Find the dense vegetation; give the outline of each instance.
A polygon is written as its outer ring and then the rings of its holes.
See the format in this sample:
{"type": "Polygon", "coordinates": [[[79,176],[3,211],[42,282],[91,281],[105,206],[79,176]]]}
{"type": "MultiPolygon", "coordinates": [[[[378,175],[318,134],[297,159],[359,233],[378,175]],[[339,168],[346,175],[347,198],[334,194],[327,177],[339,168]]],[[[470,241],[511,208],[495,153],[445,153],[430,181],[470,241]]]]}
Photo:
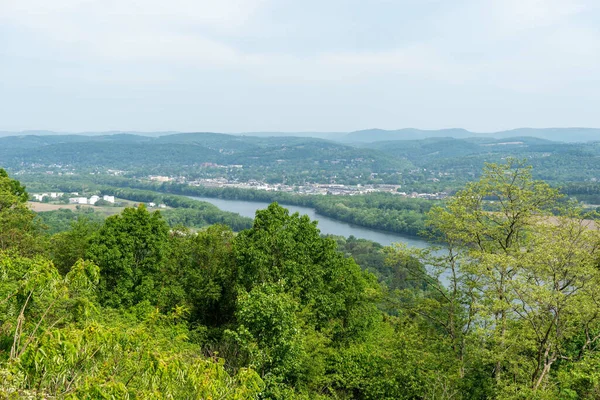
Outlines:
{"type": "Polygon", "coordinates": [[[444,245],[444,251],[385,248],[363,240],[322,237],[315,222],[274,204],[258,212],[251,226],[237,234],[220,223],[194,233],[183,228],[171,229],[159,212],[150,212],[143,206],[128,209],[101,222],[76,220],[69,230],[49,235],[26,206],[27,195],[22,185],[0,171],[0,396],[61,398],[394,399],[514,399],[597,398],[600,394],[599,344],[600,336],[600,232],[589,227],[585,214],[544,182],[532,180],[530,169],[511,160],[507,164],[487,166],[481,179],[468,185],[444,205],[429,209],[427,222],[432,239],[444,245]]]}
{"type": "Polygon", "coordinates": [[[37,215],[40,223],[44,226],[47,233],[52,235],[60,232],[64,232],[70,230],[76,222],[84,219],[99,226],[104,221],[105,217],[99,213],[95,213],[91,207],[83,207],[78,210],[62,209],[52,211],[38,212],[37,215]]]}

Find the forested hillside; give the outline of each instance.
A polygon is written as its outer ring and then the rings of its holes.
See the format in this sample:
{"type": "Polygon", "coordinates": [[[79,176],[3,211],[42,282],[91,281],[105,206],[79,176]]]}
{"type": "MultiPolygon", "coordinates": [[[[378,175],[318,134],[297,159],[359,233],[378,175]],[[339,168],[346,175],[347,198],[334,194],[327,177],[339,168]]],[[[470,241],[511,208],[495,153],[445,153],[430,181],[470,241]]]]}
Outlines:
{"type": "Polygon", "coordinates": [[[289,171],[290,179],[303,174],[313,179],[324,173],[342,173],[348,166],[353,168],[353,174],[401,170],[410,166],[405,160],[395,158],[371,149],[359,149],[351,146],[313,138],[273,137],[262,138],[211,133],[190,133],[163,136],[156,138],[144,136],[122,134],[101,136],[24,136],[0,138],[0,164],[14,169],[59,166],[64,172],[101,171],[108,169],[118,169],[136,173],[173,174],[191,173],[205,163],[215,163],[225,165],[243,165],[251,170],[251,175],[242,178],[261,179],[265,173],[277,175],[280,182],[282,171],[289,171]]]}
{"type": "Polygon", "coordinates": [[[594,399],[600,397],[600,232],[586,220],[591,217],[543,181],[533,180],[531,168],[512,160],[487,166],[479,180],[469,184],[443,205],[433,205],[426,215],[432,241],[440,243],[441,249],[421,250],[380,246],[358,239],[321,237],[317,223],[274,204],[256,214],[251,226],[236,233],[221,223],[193,233],[184,227],[170,228],[161,213],[132,207],[101,222],[77,219],[67,231],[50,234],[26,205],[27,195],[24,186],[0,170],[0,398],[270,399],[594,399]]]}

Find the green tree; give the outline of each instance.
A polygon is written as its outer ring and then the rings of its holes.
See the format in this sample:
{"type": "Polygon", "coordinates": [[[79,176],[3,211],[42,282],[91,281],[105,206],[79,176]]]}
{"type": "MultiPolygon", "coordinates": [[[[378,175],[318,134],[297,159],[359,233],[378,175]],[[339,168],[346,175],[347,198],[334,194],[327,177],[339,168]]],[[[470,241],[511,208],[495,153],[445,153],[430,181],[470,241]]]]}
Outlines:
{"type": "Polygon", "coordinates": [[[297,314],[298,305],[291,295],[282,292],[281,287],[271,284],[257,285],[248,293],[241,294],[238,300],[236,315],[239,325],[236,332],[226,332],[230,335],[234,335],[235,339],[249,354],[251,358],[251,366],[259,372],[267,384],[268,397],[279,398],[286,398],[291,394],[288,388],[303,384],[301,377],[302,365],[307,361],[302,338],[301,323],[297,314]]]}
{"type": "Polygon", "coordinates": [[[162,283],[162,275],[165,259],[169,228],[162,218],[159,212],[150,213],[141,205],[137,208],[126,208],[121,214],[107,218],[104,224],[91,239],[86,257],[97,263],[101,270],[100,293],[102,303],[113,307],[124,306],[130,306],[146,300],[153,304],[158,301],[162,283]]]}
{"type": "Polygon", "coordinates": [[[223,225],[213,225],[195,234],[184,228],[175,228],[170,236],[166,268],[166,273],[163,277],[163,292],[161,296],[163,308],[169,309],[179,304],[186,304],[190,311],[189,320],[192,324],[198,324],[217,328],[233,322],[236,303],[236,285],[237,275],[232,253],[234,234],[231,229],[223,225]]]}
{"type": "Polygon", "coordinates": [[[89,220],[84,217],[71,222],[70,230],[53,235],[50,239],[50,257],[59,271],[63,274],[67,273],[77,260],[84,259],[88,248],[89,242],[94,233],[99,230],[100,224],[89,220]]]}
{"type": "Polygon", "coordinates": [[[12,248],[24,255],[31,255],[43,251],[45,246],[40,235],[41,228],[35,221],[35,213],[27,207],[28,194],[19,181],[10,178],[5,170],[0,167],[0,250],[12,248]]]}
{"type": "Polygon", "coordinates": [[[307,316],[313,325],[320,327],[335,325],[335,331],[339,338],[357,335],[371,324],[375,311],[372,299],[378,296],[377,285],[372,275],[362,271],[351,258],[346,258],[336,250],[336,243],[330,238],[322,238],[315,222],[311,222],[308,216],[301,216],[297,213],[290,215],[287,209],[273,203],[267,209],[257,211],[253,227],[240,233],[234,243],[234,253],[239,275],[239,283],[249,293],[255,285],[274,283],[281,285],[284,291],[296,298],[301,306],[310,310],[307,316]]]}

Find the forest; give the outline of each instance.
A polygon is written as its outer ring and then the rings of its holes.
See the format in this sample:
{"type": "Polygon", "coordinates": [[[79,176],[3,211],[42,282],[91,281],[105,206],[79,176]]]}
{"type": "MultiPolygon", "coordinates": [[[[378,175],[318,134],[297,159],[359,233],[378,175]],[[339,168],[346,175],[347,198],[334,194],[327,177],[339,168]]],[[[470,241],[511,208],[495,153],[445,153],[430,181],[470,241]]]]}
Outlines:
{"type": "MultiPolygon", "coordinates": [[[[257,213],[252,223],[236,232],[222,221],[195,232],[184,226],[169,226],[165,216],[140,204],[102,221],[76,218],[66,230],[50,232],[27,206],[28,195],[23,184],[0,168],[0,398],[263,399],[592,399],[600,397],[600,234],[589,213],[545,182],[535,179],[531,168],[511,158],[502,164],[486,164],[478,179],[468,184],[445,202],[421,210],[430,240],[437,245],[421,251],[400,246],[384,247],[357,238],[322,237],[316,223],[275,203],[257,213]]],[[[211,210],[199,206],[198,215],[211,210]]]]}

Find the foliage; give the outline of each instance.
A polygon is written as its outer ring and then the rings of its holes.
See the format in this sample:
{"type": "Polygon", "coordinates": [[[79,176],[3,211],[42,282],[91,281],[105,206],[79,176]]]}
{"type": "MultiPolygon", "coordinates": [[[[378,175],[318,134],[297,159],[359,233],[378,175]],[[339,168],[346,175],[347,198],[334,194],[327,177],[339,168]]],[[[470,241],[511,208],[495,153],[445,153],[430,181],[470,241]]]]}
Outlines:
{"type": "MultiPolygon", "coordinates": [[[[317,200],[298,197],[296,201],[320,201],[323,206],[381,210],[383,216],[427,212],[427,233],[437,245],[420,251],[399,246],[389,248],[357,238],[322,237],[316,222],[273,203],[257,213],[252,225],[236,234],[230,226],[218,224],[196,231],[167,223],[164,213],[147,211],[144,204],[98,222],[61,212],[47,216],[53,227],[68,221],[58,232],[42,233],[24,202],[27,197],[21,184],[0,173],[4,230],[15,229],[18,221],[29,221],[25,232],[2,236],[5,245],[0,251],[0,398],[77,398],[368,399],[546,399],[597,398],[600,391],[599,349],[600,343],[600,232],[592,226],[593,213],[586,213],[546,183],[534,180],[530,168],[512,159],[504,164],[487,165],[480,180],[471,183],[442,205],[408,201],[389,195],[342,199],[325,196],[317,200]]],[[[146,200],[158,195],[203,219],[212,209],[183,197],[123,188],[146,200]]]]}
{"type": "Polygon", "coordinates": [[[33,254],[43,246],[39,237],[40,226],[34,220],[35,214],[27,208],[26,203],[28,199],[28,195],[24,187],[17,181],[10,178],[5,170],[0,167],[0,250],[15,249],[23,254],[33,254]]]}
{"type": "Polygon", "coordinates": [[[449,347],[455,355],[458,375],[464,383],[471,382],[460,390],[476,397],[521,398],[556,398],[561,391],[573,391],[570,387],[560,387],[554,377],[556,373],[569,376],[561,367],[572,368],[595,351],[599,336],[592,334],[600,328],[598,317],[598,247],[600,235],[586,225],[584,213],[572,204],[561,203],[559,192],[542,182],[531,180],[531,169],[514,160],[510,160],[505,165],[487,165],[482,179],[469,185],[449,202],[446,208],[434,208],[430,214],[430,222],[435,238],[446,246],[446,256],[436,256],[420,251],[423,262],[444,273],[449,281],[448,287],[436,286],[432,296],[420,299],[413,294],[406,298],[407,308],[418,315],[426,316],[426,321],[444,334],[449,347]],[[479,382],[480,387],[473,386],[474,382],[479,382]]]}
{"type": "Polygon", "coordinates": [[[337,249],[343,254],[353,258],[358,265],[365,270],[375,275],[381,283],[391,290],[414,288],[425,288],[428,282],[424,279],[426,272],[422,265],[414,257],[393,259],[390,255],[392,249],[369,240],[356,238],[353,235],[346,238],[339,236],[330,236],[336,241],[337,249]]]}
{"type": "Polygon", "coordinates": [[[13,397],[108,398],[223,398],[240,399],[255,398],[263,386],[259,377],[251,370],[245,368],[232,377],[224,370],[222,361],[199,357],[186,342],[187,328],[181,323],[183,308],[165,316],[143,307],[134,310],[135,314],[111,311],[102,316],[95,298],[98,269],[94,264],[80,260],[63,279],[49,261],[40,258],[26,259],[0,253],[0,271],[4,279],[0,284],[0,295],[4,299],[0,313],[0,395],[13,397]]]}
{"type": "Polygon", "coordinates": [[[233,260],[232,250],[234,235],[230,228],[223,225],[214,225],[193,235],[184,228],[179,228],[171,233],[169,240],[166,271],[163,275],[163,289],[161,293],[161,304],[167,309],[178,304],[185,304],[189,311],[188,320],[195,325],[218,327],[225,326],[233,321],[235,311],[237,270],[233,260]]]}
{"type": "Polygon", "coordinates": [[[103,304],[117,307],[122,305],[130,306],[146,300],[153,301],[157,298],[160,291],[161,281],[161,275],[163,271],[166,252],[166,245],[169,228],[162,218],[159,212],[150,213],[142,204],[137,208],[126,208],[122,214],[107,218],[103,226],[92,236],[85,257],[100,265],[102,278],[100,285],[101,300],[103,304]]]}
{"type": "Polygon", "coordinates": [[[95,233],[99,230],[101,225],[98,221],[88,219],[86,214],[84,218],[79,218],[71,223],[69,229],[52,235],[50,239],[50,248],[48,252],[50,257],[57,268],[62,274],[66,274],[75,263],[80,259],[84,259],[88,250],[90,240],[95,233]]]}
{"type": "Polygon", "coordinates": [[[97,213],[96,214],[92,208],[83,208],[83,210],[78,210],[74,211],[69,209],[62,209],[51,211],[38,212],[37,215],[43,225],[47,228],[46,233],[51,235],[56,233],[69,231],[74,223],[84,220],[99,225],[104,219],[104,217],[97,213]]]}
{"type": "Polygon", "coordinates": [[[285,292],[294,296],[302,307],[307,307],[307,318],[318,329],[332,327],[339,338],[357,335],[370,324],[369,309],[369,299],[377,295],[377,289],[371,276],[364,274],[352,259],[345,258],[335,250],[335,241],[328,238],[321,238],[315,223],[297,213],[290,215],[288,210],[273,203],[265,210],[257,212],[253,228],[242,232],[236,237],[234,255],[239,271],[239,280],[242,287],[249,292],[257,284],[279,284],[285,292]]]}

